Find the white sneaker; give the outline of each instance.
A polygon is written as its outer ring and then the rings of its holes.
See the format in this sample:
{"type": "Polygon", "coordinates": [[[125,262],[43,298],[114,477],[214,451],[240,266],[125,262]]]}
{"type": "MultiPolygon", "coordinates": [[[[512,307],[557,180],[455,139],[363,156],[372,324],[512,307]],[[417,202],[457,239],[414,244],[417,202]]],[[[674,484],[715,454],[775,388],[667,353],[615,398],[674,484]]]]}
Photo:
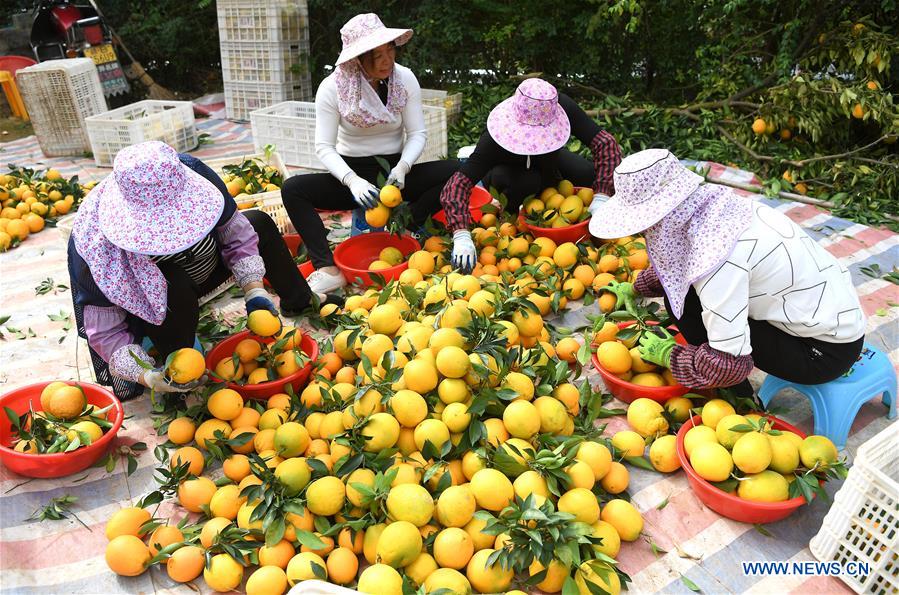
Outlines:
{"type": "Polygon", "coordinates": [[[347,285],[347,281],[336,267],[324,267],[326,268],[316,270],[310,274],[307,280],[308,284],[313,292],[321,294],[330,293],[347,285]]]}

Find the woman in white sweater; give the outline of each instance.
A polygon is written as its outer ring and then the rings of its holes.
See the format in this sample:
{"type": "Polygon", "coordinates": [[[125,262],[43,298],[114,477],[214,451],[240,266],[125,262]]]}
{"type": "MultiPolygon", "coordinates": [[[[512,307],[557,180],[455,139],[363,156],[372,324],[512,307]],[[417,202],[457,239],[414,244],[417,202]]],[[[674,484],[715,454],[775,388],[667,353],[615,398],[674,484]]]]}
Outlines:
{"type": "Polygon", "coordinates": [[[396,47],[405,44],[412,36],[412,30],[386,28],[374,13],[353,16],[341,29],[343,47],[334,72],[322,81],[316,94],[316,154],[330,173],[297,175],[287,180],[282,189],[282,198],[292,222],[303,239],[316,270],[307,280],[313,291],[328,293],[347,284],[335,265],[327,240],[327,232],[316,210],[345,210],[374,207],[379,191],[375,184],[379,174],[383,174],[378,158],[386,160],[392,168],[387,176],[387,182],[403,190],[403,200],[410,202],[414,228],[420,228],[428,217],[441,209],[440,194],[443,186],[459,166],[455,161],[439,161],[415,164],[425,146],[426,134],[419,83],[411,70],[395,62],[396,47]]]}

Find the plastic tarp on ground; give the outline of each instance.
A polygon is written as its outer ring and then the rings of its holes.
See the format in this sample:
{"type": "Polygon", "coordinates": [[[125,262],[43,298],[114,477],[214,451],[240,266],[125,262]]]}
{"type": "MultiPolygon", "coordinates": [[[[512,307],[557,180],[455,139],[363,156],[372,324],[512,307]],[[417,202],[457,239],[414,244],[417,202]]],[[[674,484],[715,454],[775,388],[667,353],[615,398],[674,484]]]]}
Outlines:
{"type": "MultiPolygon", "coordinates": [[[[115,510],[130,504],[153,489],[153,447],[164,441],[154,434],[147,398],[125,404],[128,417],[115,446],[144,442],[150,447],[139,459],[138,469],[129,477],[122,462],[111,475],[98,468],[65,479],[28,481],[0,467],[0,593],[192,593],[188,587],[175,584],[158,567],[136,578],[120,578],[108,571],[104,559],[104,523],[115,510]],[[86,527],[73,520],[33,522],[25,521],[37,509],[65,493],[79,498],[72,508],[86,527]]],[[[630,495],[645,517],[645,534],[657,545],[656,554],[646,540],[623,544],[619,564],[633,578],[632,592],[690,592],[683,575],[707,593],[768,592],[824,593],[849,592],[837,578],[792,576],[762,577],[743,576],[740,562],[758,560],[813,561],[807,545],[828,509],[827,503],[817,500],[785,521],[765,526],[770,537],[750,526],[725,519],[703,506],[692,492],[683,473],[664,475],[631,467],[630,495]]],[[[22,330],[28,337],[20,341],[6,331],[0,345],[0,392],[31,382],[54,379],[91,379],[84,345],[76,352],[75,335],[57,315],[72,315],[71,296],[65,289],[35,296],[35,287],[48,278],[57,284],[68,285],[64,246],[58,230],[50,229],[31,237],[17,249],[0,255],[0,315],[11,317],[4,325],[22,330]]],[[[899,302],[899,287],[865,274],[862,270],[877,265],[886,273],[899,262],[899,235],[849,222],[812,206],[762,199],[785,213],[849,268],[869,319],[867,341],[888,353],[895,367],[899,362],[899,309],[887,304],[899,302]]],[[[0,162],[38,168],[56,167],[66,176],[77,174],[84,180],[99,179],[111,170],[96,168],[91,158],[44,159],[34,137],[0,145],[0,162]]],[[[211,140],[193,153],[203,159],[253,153],[250,126],[222,120],[199,121],[198,126],[211,140]]],[[[847,447],[850,458],[860,444],[886,426],[885,409],[878,401],[864,405],[855,421],[847,447]]],[[[812,429],[811,409],[802,397],[784,393],[775,403],[790,410],[783,417],[808,432],[812,429]]],[[[710,175],[713,179],[758,183],[753,174],[711,163],[710,175]]],[[[576,302],[557,324],[571,327],[582,323],[596,305],[585,308],[576,302]]],[[[156,516],[184,515],[184,511],[169,502],[162,505],[156,516]]],[[[621,416],[608,420],[607,435],[627,427],[621,416]]],[[[223,297],[213,304],[218,308],[233,309],[234,298],[223,297]]],[[[346,223],[346,218],[328,218],[331,228],[346,223]]],[[[751,379],[758,386],[765,376],[756,370],[751,379]]],[[[602,382],[592,369],[588,377],[595,386],[602,382]]],[[[832,494],[839,487],[832,482],[827,489],[832,494]]],[[[344,228],[332,234],[332,238],[347,233],[344,228]]],[[[207,593],[202,580],[196,584],[207,593]]]]}

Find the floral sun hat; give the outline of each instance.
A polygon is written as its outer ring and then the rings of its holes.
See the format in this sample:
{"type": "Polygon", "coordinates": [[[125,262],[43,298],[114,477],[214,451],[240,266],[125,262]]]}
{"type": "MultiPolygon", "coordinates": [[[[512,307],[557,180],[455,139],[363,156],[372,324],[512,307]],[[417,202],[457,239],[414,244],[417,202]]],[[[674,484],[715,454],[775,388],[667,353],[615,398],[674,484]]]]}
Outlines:
{"type": "Polygon", "coordinates": [[[91,192],[98,204],[98,222],[103,235],[114,245],[129,252],[148,255],[162,255],[175,254],[188,248],[207,235],[220,218],[224,205],[224,197],[218,188],[182,163],[173,147],[158,141],[151,141],[128,147],[117,154],[112,173],[91,192]]]}
{"type": "Polygon", "coordinates": [[[676,157],[666,149],[647,149],[626,157],[614,170],[614,182],[615,194],[596,209],[591,218],[589,229],[593,236],[606,239],[618,238],[642,231],[658,222],[698,188],[703,178],[682,166],[676,157]]]}
{"type": "Polygon", "coordinates": [[[514,154],[531,156],[549,153],[562,147],[567,143],[570,136],[570,121],[558,101],[558,92],[553,85],[539,78],[532,78],[524,81],[519,85],[514,95],[498,104],[491,112],[488,118],[487,127],[489,134],[500,146],[514,154]]]}
{"type": "Polygon", "coordinates": [[[408,42],[414,32],[410,29],[387,28],[375,13],[365,13],[354,16],[340,30],[343,48],[334,66],[338,66],[355,58],[369,51],[392,41],[397,46],[401,46],[408,42]]]}

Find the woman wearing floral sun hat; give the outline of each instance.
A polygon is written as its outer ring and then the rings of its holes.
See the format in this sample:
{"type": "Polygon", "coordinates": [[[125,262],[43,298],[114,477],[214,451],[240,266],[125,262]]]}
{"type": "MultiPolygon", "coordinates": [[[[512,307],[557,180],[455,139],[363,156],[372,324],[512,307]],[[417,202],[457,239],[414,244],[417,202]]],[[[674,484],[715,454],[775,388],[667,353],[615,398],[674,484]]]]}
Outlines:
{"type": "Polygon", "coordinates": [[[669,368],[679,383],[692,388],[732,387],[739,397],[754,394],[748,376],[754,366],[783,379],[804,384],[821,384],[841,376],[853,365],[862,349],[866,322],[848,270],[785,215],[766,205],[736,193],[728,187],[707,182],[686,168],[667,149],[650,149],[629,156],[614,170],[615,195],[595,209],[590,223],[590,233],[599,238],[619,238],[643,231],[651,264],[633,283],[614,284],[610,289],[627,305],[637,296],[665,298],[666,308],[689,345],[677,345],[671,335],[649,333],[640,339],[642,359],[669,368]]]}
{"type": "Polygon", "coordinates": [[[416,164],[426,144],[426,130],[419,83],[412,71],[395,62],[396,48],[407,43],[412,36],[412,30],[387,28],[374,13],[353,16],[340,30],[343,46],[333,73],[323,80],[316,93],[316,154],[329,173],[297,175],[287,180],[282,189],[282,198],[292,222],[303,239],[316,270],[308,279],[314,291],[326,293],[346,285],[346,280],[336,267],[327,240],[327,232],[316,209],[331,210],[370,209],[377,204],[379,191],[376,185],[379,175],[387,173],[386,182],[403,190],[403,200],[410,203],[413,230],[419,231],[429,216],[440,210],[439,192],[458,165],[455,161],[438,161],[416,164]],[[389,173],[382,170],[379,159],[387,162],[392,168],[389,173]]]}
{"type": "Polygon", "coordinates": [[[508,198],[507,211],[517,213],[525,197],[539,193],[546,186],[555,186],[561,179],[568,179],[578,186],[592,187],[594,191],[608,195],[613,192],[612,171],[621,159],[621,151],[613,136],[599,127],[572,99],[560,93],[548,82],[534,77],[521,83],[513,96],[495,106],[488,117],[487,131],[482,134],[473,153],[447,183],[440,197],[446,214],[448,228],[453,232],[454,242],[452,261],[454,266],[468,273],[476,265],[477,253],[468,228],[471,222],[468,207],[468,198],[474,185],[483,179],[488,185],[497,187],[508,198]],[[592,150],[593,163],[563,148],[572,135],[592,150]]]}
{"type": "Polygon", "coordinates": [[[197,158],[181,154],[162,142],[152,141],[128,147],[115,156],[113,171],[93,189],[79,209],[68,248],[68,264],[79,335],[87,340],[98,382],[112,386],[120,399],[134,398],[146,387],[162,392],[185,392],[199,384],[181,385],[169,381],[141,345],[143,338],[149,338],[163,360],[176,349],[193,346],[200,313],[198,299],[233,276],[243,290],[247,313],[262,309],[279,314],[261,281],[265,275],[280,297],[282,313],[294,316],[311,304],[312,293],[297,268],[272,219],[260,211],[239,211],[221,179],[197,158]]]}

